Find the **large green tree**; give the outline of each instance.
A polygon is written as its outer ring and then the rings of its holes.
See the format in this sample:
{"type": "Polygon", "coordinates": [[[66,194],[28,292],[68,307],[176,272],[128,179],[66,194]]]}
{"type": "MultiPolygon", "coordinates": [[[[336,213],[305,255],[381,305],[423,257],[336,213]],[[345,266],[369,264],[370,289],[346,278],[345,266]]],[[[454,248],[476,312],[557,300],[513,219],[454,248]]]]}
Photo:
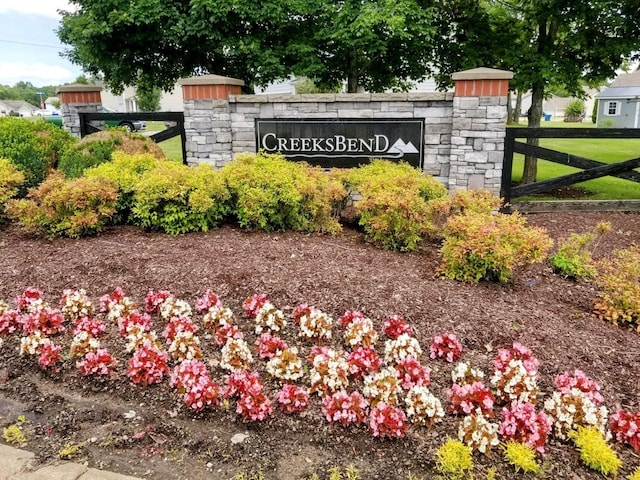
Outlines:
{"type": "Polygon", "coordinates": [[[58,35],[69,47],[65,55],[92,75],[103,75],[109,87],[118,93],[125,85],[172,88],[177,78],[202,73],[219,74],[243,79],[249,85],[265,85],[272,81],[286,78],[292,73],[309,77],[321,87],[330,89],[345,81],[350,92],[361,87],[371,91],[405,87],[404,80],[423,78],[427,72],[427,64],[430,54],[429,46],[433,35],[431,0],[268,0],[259,2],[231,0],[136,0],[70,0],[78,8],[72,12],[64,12],[58,35]]]}
{"type": "MultiPolygon", "coordinates": [[[[528,112],[528,127],[540,127],[543,101],[550,88],[563,87],[570,95],[582,96],[582,80],[596,82],[615,76],[615,72],[627,58],[638,55],[640,48],[640,0],[436,0],[440,5],[439,31],[443,40],[437,42],[435,64],[440,72],[442,83],[453,71],[479,66],[491,66],[513,70],[515,75],[511,84],[512,88],[531,90],[532,104],[528,112]]],[[[523,183],[535,181],[537,174],[537,161],[529,156],[525,161],[523,183]]]]}

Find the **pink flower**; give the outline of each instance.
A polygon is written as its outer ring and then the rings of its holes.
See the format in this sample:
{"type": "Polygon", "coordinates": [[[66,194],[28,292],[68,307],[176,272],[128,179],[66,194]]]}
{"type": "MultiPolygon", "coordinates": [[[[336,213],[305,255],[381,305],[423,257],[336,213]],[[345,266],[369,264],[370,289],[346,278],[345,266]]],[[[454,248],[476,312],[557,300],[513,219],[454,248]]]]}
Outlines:
{"type": "Polygon", "coordinates": [[[349,366],[349,374],[355,378],[360,379],[369,374],[378,372],[380,368],[381,362],[380,358],[376,351],[371,347],[360,346],[354,351],[350,353],[347,358],[347,362],[349,366]]]}
{"type": "Polygon", "coordinates": [[[19,319],[20,315],[18,311],[14,310],[9,310],[0,316],[0,335],[4,335],[14,333],[17,329],[19,325],[19,319]]]}
{"type": "Polygon", "coordinates": [[[632,412],[621,409],[611,416],[611,431],[619,442],[629,444],[636,452],[640,452],[640,412],[632,412]]]}
{"type": "Polygon", "coordinates": [[[124,291],[121,287],[117,287],[111,295],[105,295],[101,297],[99,301],[100,305],[100,312],[106,312],[110,310],[111,306],[120,303],[125,297],[124,291]]]}
{"type": "Polygon", "coordinates": [[[282,410],[286,413],[291,413],[300,412],[306,409],[309,403],[309,393],[307,389],[290,384],[285,384],[277,394],[276,398],[282,410]]]}
{"type": "Polygon", "coordinates": [[[355,391],[349,394],[344,390],[340,390],[332,394],[324,397],[322,405],[322,411],[329,423],[339,423],[343,426],[347,426],[353,424],[357,425],[366,422],[368,404],[364,398],[359,392],[355,391]]]}
{"type": "Polygon", "coordinates": [[[359,311],[355,311],[347,310],[343,315],[338,321],[339,324],[344,328],[352,322],[357,318],[364,318],[364,314],[359,311]]]}
{"type": "Polygon", "coordinates": [[[452,388],[448,391],[449,398],[451,402],[449,409],[452,414],[464,414],[469,415],[475,412],[479,409],[484,416],[493,417],[494,397],[490,390],[481,382],[475,382],[471,384],[453,384],[452,388]]]}
{"type": "Polygon", "coordinates": [[[379,437],[400,438],[404,436],[408,427],[405,414],[402,410],[395,406],[380,402],[376,407],[371,410],[369,421],[370,431],[374,437],[379,437]]]}
{"type": "Polygon", "coordinates": [[[264,360],[273,358],[278,350],[283,351],[289,348],[287,343],[283,341],[279,336],[273,335],[269,333],[264,333],[257,339],[256,343],[258,346],[259,357],[264,360]]]}
{"type": "Polygon", "coordinates": [[[103,321],[92,317],[86,317],[86,316],[77,319],[74,323],[72,332],[73,336],[77,335],[81,332],[86,332],[90,334],[93,338],[98,338],[104,334],[106,330],[106,327],[103,321]]]}
{"type": "Polygon", "coordinates": [[[531,374],[536,375],[539,364],[538,360],[533,355],[530,349],[518,342],[514,342],[512,349],[500,349],[494,361],[494,370],[502,372],[506,370],[511,360],[521,360],[526,370],[531,374]]]}
{"type": "Polygon", "coordinates": [[[246,299],[245,300],[242,305],[245,315],[251,318],[256,318],[257,314],[260,309],[268,300],[266,294],[256,294],[246,299]]]}
{"type": "Polygon", "coordinates": [[[161,305],[167,299],[173,297],[170,291],[162,290],[157,292],[151,291],[148,292],[145,298],[145,309],[149,314],[158,313],[161,305]]]}
{"type": "Polygon", "coordinates": [[[384,322],[383,329],[384,334],[388,337],[392,339],[397,339],[400,335],[404,334],[413,335],[413,329],[401,316],[397,315],[392,315],[384,322]]]}
{"type": "Polygon", "coordinates": [[[199,328],[187,317],[173,317],[168,323],[163,331],[162,335],[166,340],[167,344],[172,343],[179,332],[186,332],[195,333],[199,328]]]}
{"type": "Polygon", "coordinates": [[[217,294],[210,290],[206,290],[202,297],[201,297],[196,300],[195,307],[196,312],[200,314],[206,313],[211,307],[215,307],[220,308],[223,306],[221,301],[217,294]]]}
{"type": "Polygon", "coordinates": [[[161,382],[164,375],[169,373],[168,362],[168,354],[150,341],[145,341],[141,347],[135,351],[132,357],[128,361],[128,368],[127,375],[134,384],[145,386],[161,382]]]}
{"type": "Polygon", "coordinates": [[[434,338],[430,347],[430,359],[445,358],[447,362],[453,362],[458,360],[461,356],[462,346],[455,334],[447,333],[435,337],[434,338]]]}
{"type": "MultiPolygon", "coordinates": [[[[143,332],[149,332],[152,328],[152,320],[148,313],[142,313],[138,311],[134,311],[129,315],[118,320],[118,329],[121,336],[125,337],[133,329],[143,332]]],[[[171,334],[175,336],[175,332],[172,329],[171,334]]],[[[170,327],[167,324],[167,329],[170,327]]]]}
{"type": "Polygon", "coordinates": [[[523,443],[541,453],[544,453],[544,447],[547,441],[547,436],[551,430],[551,422],[544,412],[536,412],[535,407],[532,403],[517,401],[502,409],[503,420],[499,428],[499,432],[504,441],[511,440],[523,443]]]}
{"type": "Polygon", "coordinates": [[[25,312],[30,311],[32,306],[36,304],[42,303],[43,297],[43,292],[37,289],[32,287],[28,287],[21,295],[16,298],[16,306],[19,312],[25,312]]]}
{"type": "Polygon", "coordinates": [[[398,379],[399,377],[403,389],[408,390],[414,386],[418,385],[421,386],[426,386],[430,384],[430,370],[428,367],[421,365],[418,360],[411,356],[407,356],[398,362],[395,367],[398,372],[398,379]]]}
{"type": "Polygon", "coordinates": [[[34,333],[38,331],[46,336],[50,336],[65,331],[65,327],[63,325],[65,319],[61,311],[55,309],[48,308],[37,310],[31,313],[27,313],[19,317],[18,321],[22,324],[23,334],[26,335],[34,333]]]}
{"type": "Polygon", "coordinates": [[[84,376],[93,375],[111,375],[116,367],[117,362],[113,356],[104,348],[98,348],[95,352],[91,351],[87,352],[82,360],[76,362],[76,366],[84,376]]]}
{"type": "Polygon", "coordinates": [[[598,405],[602,404],[604,402],[604,398],[600,392],[600,386],[594,381],[587,377],[585,373],[576,369],[571,376],[568,371],[555,377],[555,384],[558,390],[559,391],[564,394],[570,394],[572,389],[577,389],[585,393],[585,396],[598,405]]]}
{"type": "Polygon", "coordinates": [[[61,350],[61,347],[52,343],[44,343],[41,347],[39,360],[38,361],[40,365],[43,369],[51,368],[57,373],[60,369],[56,365],[62,362],[62,359],[60,354],[61,350]]]}
{"type": "Polygon", "coordinates": [[[224,346],[227,342],[227,340],[231,338],[239,340],[244,338],[243,334],[236,325],[226,324],[228,325],[224,325],[217,330],[214,335],[214,341],[216,345],[220,347],[224,346]]]}

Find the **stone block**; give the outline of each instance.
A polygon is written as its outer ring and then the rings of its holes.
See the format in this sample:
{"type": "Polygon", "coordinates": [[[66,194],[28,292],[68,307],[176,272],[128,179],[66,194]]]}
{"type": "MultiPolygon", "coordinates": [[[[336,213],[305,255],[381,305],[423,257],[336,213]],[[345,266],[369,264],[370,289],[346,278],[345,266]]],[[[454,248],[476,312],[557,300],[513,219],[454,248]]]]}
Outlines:
{"type": "Polygon", "coordinates": [[[220,143],[230,143],[232,140],[232,136],[231,132],[221,132],[216,135],[216,141],[220,143]]]}
{"type": "Polygon", "coordinates": [[[505,106],[487,106],[486,115],[486,119],[503,119],[506,121],[507,112],[505,106]]]}
{"type": "Polygon", "coordinates": [[[394,118],[410,119],[415,118],[413,112],[389,111],[373,111],[373,118],[378,118],[382,119],[387,118],[393,119],[394,118]]]}
{"type": "Polygon", "coordinates": [[[439,145],[441,142],[441,135],[439,134],[426,134],[424,137],[424,143],[427,145],[439,145]]]}
{"type": "Polygon", "coordinates": [[[233,135],[234,145],[236,141],[254,141],[255,139],[255,132],[253,131],[248,130],[246,131],[234,131],[233,135]]]}
{"type": "MultiPolygon", "coordinates": [[[[387,112],[414,112],[414,108],[413,104],[404,102],[382,102],[379,106],[379,110],[387,112]]],[[[375,108],[374,104],[371,108],[375,108]]]]}
{"type": "Polygon", "coordinates": [[[502,151],[489,151],[488,153],[487,151],[488,157],[488,161],[493,163],[502,165],[504,157],[504,152],[502,151]]]}
{"type": "Polygon", "coordinates": [[[70,463],[61,463],[53,465],[48,465],[37,470],[20,476],[20,480],[77,480],[88,471],[88,467],[82,465],[70,463]]]}
{"type": "Polygon", "coordinates": [[[272,118],[274,114],[274,104],[270,103],[265,103],[267,104],[261,104],[259,113],[259,117],[262,118],[272,118]]]}
{"type": "Polygon", "coordinates": [[[373,118],[374,112],[370,109],[340,109],[338,112],[338,118],[348,119],[349,118],[373,118]]]}
{"type": "Polygon", "coordinates": [[[470,189],[483,189],[485,186],[485,179],[484,175],[470,175],[468,178],[467,183],[467,187],[470,189]]]}
{"type": "Polygon", "coordinates": [[[464,157],[464,161],[468,163],[486,163],[489,161],[488,158],[489,152],[468,152],[464,157]]]}

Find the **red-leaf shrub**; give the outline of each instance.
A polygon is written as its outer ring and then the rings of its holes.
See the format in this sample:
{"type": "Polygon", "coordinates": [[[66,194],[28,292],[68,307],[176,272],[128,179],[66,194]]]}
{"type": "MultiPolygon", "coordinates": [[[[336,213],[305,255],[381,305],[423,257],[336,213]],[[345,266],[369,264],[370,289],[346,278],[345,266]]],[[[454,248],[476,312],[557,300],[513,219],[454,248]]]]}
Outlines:
{"type": "Polygon", "coordinates": [[[392,315],[384,322],[383,327],[383,331],[386,336],[392,339],[397,339],[400,335],[404,334],[413,335],[414,333],[413,329],[401,316],[397,315],[392,315]]]}
{"type": "Polygon", "coordinates": [[[361,346],[348,354],[347,361],[349,368],[349,374],[355,379],[361,379],[365,376],[380,371],[381,360],[376,351],[371,347],[361,346]]]}
{"type": "Polygon", "coordinates": [[[570,372],[565,372],[562,374],[555,377],[555,384],[559,392],[569,394],[573,388],[580,390],[586,394],[584,395],[597,405],[604,403],[604,398],[600,392],[600,386],[594,381],[587,377],[585,373],[576,369],[571,376],[570,372]]]}
{"type": "Polygon", "coordinates": [[[287,343],[277,336],[269,333],[264,333],[255,341],[258,348],[259,357],[264,360],[273,358],[278,350],[283,351],[289,348],[287,343]]]}
{"type": "Polygon", "coordinates": [[[95,351],[91,351],[87,352],[82,360],[76,362],[76,366],[84,376],[93,375],[111,375],[116,367],[117,362],[113,356],[104,348],[99,348],[95,351]]]}
{"type": "Polygon", "coordinates": [[[251,318],[255,318],[259,310],[268,300],[266,294],[256,294],[252,296],[245,299],[242,305],[243,310],[246,316],[251,318]]]}
{"type": "Polygon", "coordinates": [[[210,290],[206,290],[202,297],[198,298],[195,303],[195,309],[197,313],[202,314],[206,313],[211,307],[222,308],[222,302],[216,293],[215,293],[210,290]]]}
{"type": "Polygon", "coordinates": [[[83,331],[89,333],[93,338],[98,338],[104,334],[106,330],[106,326],[102,320],[91,317],[86,316],[77,319],[74,323],[72,333],[74,336],[78,334],[83,331]]]}
{"type": "Polygon", "coordinates": [[[60,369],[56,366],[63,361],[60,354],[61,350],[61,347],[52,343],[45,343],[41,345],[40,356],[38,362],[43,369],[51,368],[53,371],[58,372],[60,369]]]}
{"type": "Polygon", "coordinates": [[[19,318],[19,322],[21,323],[24,335],[28,335],[36,332],[37,331],[42,332],[44,335],[49,336],[65,331],[64,323],[65,319],[61,311],[56,309],[46,308],[45,309],[37,310],[31,313],[26,313],[19,318]]]}
{"type": "Polygon", "coordinates": [[[400,384],[403,389],[408,390],[415,386],[426,386],[430,384],[430,369],[427,367],[422,365],[418,360],[411,356],[408,356],[398,362],[395,367],[398,373],[400,384]]]}
{"type": "Polygon", "coordinates": [[[164,290],[155,292],[150,290],[146,295],[145,300],[145,309],[149,314],[158,313],[163,302],[172,296],[171,292],[164,290]]]}
{"type": "Polygon", "coordinates": [[[434,337],[430,347],[430,359],[443,358],[448,362],[452,362],[456,361],[461,357],[462,347],[455,334],[447,333],[443,333],[445,334],[434,337]]]}

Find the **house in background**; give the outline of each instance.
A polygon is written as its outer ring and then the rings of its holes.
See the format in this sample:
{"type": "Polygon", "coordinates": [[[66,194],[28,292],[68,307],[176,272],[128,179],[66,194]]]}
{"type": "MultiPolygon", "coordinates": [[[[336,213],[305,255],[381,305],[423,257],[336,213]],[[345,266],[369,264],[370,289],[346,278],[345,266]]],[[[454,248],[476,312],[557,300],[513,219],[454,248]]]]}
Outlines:
{"type": "MultiPolygon", "coordinates": [[[[120,95],[116,95],[105,87],[100,81],[96,83],[104,88],[101,93],[102,105],[111,110],[124,113],[135,112],[139,112],[136,95],[136,91],[135,87],[127,86],[120,95]]],[[[177,85],[171,92],[162,92],[160,99],[160,107],[159,111],[170,112],[184,111],[183,103],[182,88],[177,85]]]]}
{"type": "Polygon", "coordinates": [[[596,96],[599,100],[597,116],[597,127],[630,128],[640,128],[640,70],[632,73],[622,74],[615,79],[610,86],[596,96]]]}
{"type": "Polygon", "coordinates": [[[36,114],[34,113],[39,110],[39,108],[25,101],[21,100],[0,100],[0,116],[10,116],[30,117],[36,114]]]}

